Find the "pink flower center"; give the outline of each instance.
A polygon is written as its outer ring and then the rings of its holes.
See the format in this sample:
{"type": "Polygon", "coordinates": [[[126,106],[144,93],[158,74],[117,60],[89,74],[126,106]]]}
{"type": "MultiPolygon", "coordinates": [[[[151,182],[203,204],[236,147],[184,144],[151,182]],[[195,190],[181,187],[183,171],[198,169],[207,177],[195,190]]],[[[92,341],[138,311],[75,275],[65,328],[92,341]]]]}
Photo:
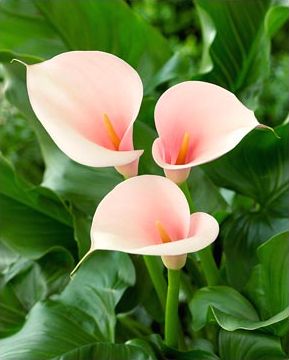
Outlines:
{"type": "Polygon", "coordinates": [[[103,120],[108,137],[112,144],[115,150],[118,150],[121,140],[115,130],[107,114],[104,114],[104,116],[103,120]]]}

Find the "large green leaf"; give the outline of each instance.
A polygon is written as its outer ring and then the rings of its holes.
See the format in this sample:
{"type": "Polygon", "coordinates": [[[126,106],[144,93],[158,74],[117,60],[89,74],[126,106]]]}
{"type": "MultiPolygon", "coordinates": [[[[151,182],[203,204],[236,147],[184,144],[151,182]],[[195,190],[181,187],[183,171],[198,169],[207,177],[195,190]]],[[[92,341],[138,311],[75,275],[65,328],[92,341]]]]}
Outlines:
{"type": "Polygon", "coordinates": [[[227,275],[229,282],[239,289],[243,288],[247,280],[253,265],[257,264],[256,250],[259,245],[277,233],[287,230],[289,225],[287,217],[288,211],[288,192],[289,186],[288,155],[288,124],[276,129],[282,139],[277,139],[273,134],[255,130],[245,138],[233,151],[217,160],[203,167],[206,172],[216,185],[230,189],[251,199],[248,206],[243,209],[236,209],[235,213],[227,218],[222,228],[221,236],[224,242],[224,247],[226,258],[227,275]]]}
{"type": "Polygon", "coordinates": [[[222,360],[286,360],[288,359],[282,350],[280,340],[276,337],[243,331],[229,332],[221,330],[219,337],[219,347],[220,355],[222,360]]]}
{"type": "Polygon", "coordinates": [[[255,98],[260,92],[264,78],[268,75],[269,68],[270,46],[270,38],[287,19],[289,14],[288,3],[286,6],[282,1],[268,0],[257,0],[253,1],[249,0],[226,1],[220,0],[195,0],[200,18],[202,27],[204,44],[201,71],[205,72],[202,79],[222,86],[230,90],[245,100],[252,106],[256,106],[255,98]]]}
{"type": "Polygon", "coordinates": [[[95,359],[116,360],[155,360],[156,358],[142,348],[136,346],[125,344],[98,343],[97,343],[93,344],[85,345],[76,350],[69,352],[62,356],[54,358],[50,360],[76,360],[74,359],[82,360],[95,359]]]}
{"type": "Polygon", "coordinates": [[[11,61],[11,58],[21,58],[31,62],[37,62],[48,57],[50,57],[67,50],[65,45],[62,40],[51,26],[36,10],[31,2],[20,0],[3,0],[0,5],[0,21],[1,25],[0,40],[0,54],[1,62],[7,62],[11,61]]]}
{"type": "Polygon", "coordinates": [[[44,16],[54,27],[70,49],[89,50],[95,49],[109,52],[119,56],[137,69],[141,76],[145,85],[155,73],[168,59],[172,55],[167,41],[155,30],[146,23],[131,10],[125,2],[121,0],[99,1],[88,0],[84,1],[80,0],[75,0],[72,2],[69,0],[49,0],[45,1],[34,0],[40,10],[44,16]],[[62,15],[64,11],[69,13],[65,22],[62,15]]]}
{"type": "MultiPolygon", "coordinates": [[[[63,290],[69,279],[69,274],[72,269],[74,261],[68,252],[61,250],[55,249],[36,261],[29,260],[19,256],[10,261],[1,269],[0,282],[0,337],[4,337],[13,334],[21,328],[25,320],[26,315],[37,301],[43,300],[52,294],[56,294],[63,290]]],[[[6,248],[1,245],[1,249],[6,248]]]]}
{"type": "Polygon", "coordinates": [[[39,187],[33,188],[17,178],[12,168],[6,160],[0,154],[0,210],[1,214],[0,219],[0,239],[9,247],[15,250],[20,254],[29,258],[38,258],[48,252],[53,248],[63,249],[67,249],[75,253],[75,244],[70,224],[70,219],[69,215],[58,198],[52,192],[47,189],[39,187]]]}
{"type": "Polygon", "coordinates": [[[114,330],[116,319],[115,320],[114,308],[126,288],[133,285],[135,281],[135,273],[134,268],[127,254],[117,252],[97,251],[92,254],[81,266],[69,285],[60,296],[61,301],[68,305],[75,306],[81,309],[90,316],[96,320],[98,328],[104,339],[113,341],[114,337],[114,330]]]}
{"type": "MultiPolygon", "coordinates": [[[[289,316],[289,276],[288,272],[289,264],[289,233],[287,232],[275,236],[259,247],[257,251],[259,262],[259,264],[255,267],[246,289],[249,297],[258,309],[262,319],[266,319],[269,317],[276,316],[277,313],[283,312],[289,316]]],[[[286,321],[281,324],[276,325],[270,329],[280,336],[284,335],[288,329],[288,321],[286,321]]]]}
{"type": "MultiPolygon", "coordinates": [[[[93,344],[99,341],[112,341],[114,336],[114,329],[115,321],[114,308],[127,286],[132,285],[134,281],[134,269],[127,254],[107,252],[96,252],[85,261],[61,295],[53,300],[36,304],[31,311],[22,329],[14,335],[0,341],[0,358],[13,360],[20,358],[24,360],[42,360],[61,357],[73,351],[77,354],[81,354],[83,346],[93,344]]],[[[104,351],[112,352],[109,346],[102,348],[100,344],[98,351],[104,351]]]]}
{"type": "Polygon", "coordinates": [[[50,57],[58,53],[70,50],[100,50],[110,52],[124,59],[138,70],[146,86],[160,68],[165,64],[172,54],[168,42],[153,28],[133,12],[123,0],[98,1],[88,0],[84,1],[80,0],[61,0],[50,0],[44,1],[35,0],[25,9],[25,0],[7,0],[0,6],[0,21],[2,20],[0,43],[0,58],[4,61],[9,61],[9,57],[19,57],[33,62],[50,57]],[[64,22],[62,16],[64,12],[69,13],[64,22]],[[28,39],[35,38],[36,33],[38,40],[32,42],[28,39]]]}
{"type": "Polygon", "coordinates": [[[249,321],[259,321],[258,315],[253,307],[248,300],[237,291],[232,288],[225,286],[213,286],[200,289],[195,294],[190,304],[190,309],[193,317],[193,321],[192,325],[194,330],[197,331],[206,325],[209,320],[209,312],[210,308],[218,310],[222,313],[229,314],[232,319],[245,319],[249,321]]]}

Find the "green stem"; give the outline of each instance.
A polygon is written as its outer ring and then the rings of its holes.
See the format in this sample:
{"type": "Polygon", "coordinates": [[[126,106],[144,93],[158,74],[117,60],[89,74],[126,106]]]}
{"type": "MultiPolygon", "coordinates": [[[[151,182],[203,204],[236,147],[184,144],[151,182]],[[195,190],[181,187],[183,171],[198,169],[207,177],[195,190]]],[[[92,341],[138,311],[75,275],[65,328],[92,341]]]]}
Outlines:
{"type": "Polygon", "coordinates": [[[178,344],[178,332],[179,328],[178,307],[179,298],[180,278],[180,271],[176,270],[168,269],[168,288],[166,305],[165,318],[165,342],[168,347],[172,347],[176,348],[178,344]]]}
{"type": "Polygon", "coordinates": [[[194,203],[193,202],[190,191],[188,185],[187,181],[183,182],[185,183],[179,184],[179,186],[180,188],[184,194],[187,200],[190,210],[191,213],[196,212],[196,207],[194,203]]]}
{"type": "MultiPolygon", "coordinates": [[[[204,249],[198,252],[199,257],[201,262],[201,265],[205,275],[208,285],[216,285],[220,283],[221,281],[218,267],[217,266],[214,259],[211,246],[209,246],[204,249]]],[[[196,207],[194,203],[193,202],[189,188],[187,182],[183,183],[179,185],[180,188],[183,192],[188,202],[191,214],[192,213],[197,211],[196,207]]]]}
{"type": "Polygon", "coordinates": [[[151,256],[143,256],[144,260],[146,266],[155,289],[163,310],[165,310],[166,299],[167,289],[167,284],[163,274],[163,270],[160,261],[159,257],[151,256]]]}
{"type": "Polygon", "coordinates": [[[218,267],[217,266],[214,258],[212,252],[212,248],[213,247],[209,246],[198,252],[199,257],[201,262],[201,265],[205,275],[207,282],[209,286],[217,285],[221,283],[221,280],[218,267]]]}

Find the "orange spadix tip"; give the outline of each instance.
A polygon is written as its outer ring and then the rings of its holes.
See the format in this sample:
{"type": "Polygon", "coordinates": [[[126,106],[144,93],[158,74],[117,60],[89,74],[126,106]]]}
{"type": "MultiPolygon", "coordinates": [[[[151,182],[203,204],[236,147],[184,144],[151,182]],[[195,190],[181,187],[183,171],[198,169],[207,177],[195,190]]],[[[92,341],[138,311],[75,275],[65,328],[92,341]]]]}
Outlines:
{"type": "Polygon", "coordinates": [[[177,165],[185,164],[186,158],[188,152],[190,140],[190,137],[188,132],[185,132],[183,137],[179,152],[175,163],[177,165]]]}
{"type": "Polygon", "coordinates": [[[104,116],[103,121],[108,135],[116,151],[117,150],[119,149],[120,141],[121,141],[114,128],[107,114],[104,114],[104,116]]]}
{"type": "Polygon", "coordinates": [[[166,230],[162,224],[158,219],[155,223],[155,225],[159,233],[161,240],[163,243],[167,243],[172,241],[166,230]]]}

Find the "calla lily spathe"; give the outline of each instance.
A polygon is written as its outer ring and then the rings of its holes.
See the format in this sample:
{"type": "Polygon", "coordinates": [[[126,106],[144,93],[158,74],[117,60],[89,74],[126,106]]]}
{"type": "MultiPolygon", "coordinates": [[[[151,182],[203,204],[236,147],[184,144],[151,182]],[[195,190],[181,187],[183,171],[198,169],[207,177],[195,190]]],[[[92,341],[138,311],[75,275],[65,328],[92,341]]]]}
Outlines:
{"type": "Polygon", "coordinates": [[[247,134],[259,124],[252,111],[247,108],[239,101],[235,95],[219,86],[201,81],[188,81],[173,86],[164,93],[157,102],[155,110],[155,123],[159,137],[154,142],[152,151],[155,162],[164,169],[167,176],[177,183],[183,183],[189,175],[191,167],[211,161],[223,155],[233,149],[243,138],[247,134]]]}
{"type": "Polygon", "coordinates": [[[143,94],[143,88],[141,80],[136,71],[128,64],[119,58],[111,54],[99,51],[73,51],[60,54],[49,60],[38,64],[27,65],[27,86],[30,102],[35,113],[46,130],[57,145],[67,156],[79,163],[90,166],[97,167],[115,166],[119,172],[128,177],[137,175],[138,161],[143,151],[134,149],[132,140],[133,124],[139,112],[143,94]]]}
{"type": "Polygon", "coordinates": [[[200,212],[190,215],[187,201],[181,190],[170,180],[161,176],[149,175],[144,175],[129,179],[118,185],[100,202],[94,216],[91,231],[91,247],[90,252],[100,249],[109,250],[115,250],[134,254],[162,256],[163,261],[168,268],[179,269],[184,265],[187,253],[199,251],[213,242],[217,237],[219,230],[218,222],[210,215],[200,212]]]}

